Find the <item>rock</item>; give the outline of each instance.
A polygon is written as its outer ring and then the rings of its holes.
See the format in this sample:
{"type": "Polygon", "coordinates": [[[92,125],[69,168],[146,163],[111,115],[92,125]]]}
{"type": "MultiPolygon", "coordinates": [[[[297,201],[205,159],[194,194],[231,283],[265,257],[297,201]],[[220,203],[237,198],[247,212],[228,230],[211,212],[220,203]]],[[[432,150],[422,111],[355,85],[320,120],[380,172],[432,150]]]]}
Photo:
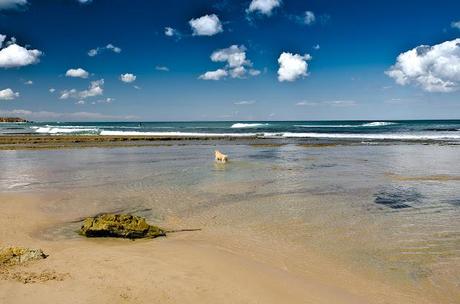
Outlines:
{"type": "Polygon", "coordinates": [[[143,238],[153,238],[166,235],[166,232],[159,227],[147,224],[146,220],[142,217],[125,214],[104,214],[94,217],[86,218],[84,221],[79,233],[87,237],[115,237],[132,239],[143,238]]]}
{"type": "Polygon", "coordinates": [[[29,261],[44,259],[48,256],[40,249],[32,249],[21,247],[17,247],[14,246],[10,247],[0,248],[0,266],[3,265],[8,266],[17,265],[25,263],[29,261]]]}
{"type": "Polygon", "coordinates": [[[17,117],[0,117],[0,122],[5,123],[24,123],[28,122],[27,120],[17,117]]]}

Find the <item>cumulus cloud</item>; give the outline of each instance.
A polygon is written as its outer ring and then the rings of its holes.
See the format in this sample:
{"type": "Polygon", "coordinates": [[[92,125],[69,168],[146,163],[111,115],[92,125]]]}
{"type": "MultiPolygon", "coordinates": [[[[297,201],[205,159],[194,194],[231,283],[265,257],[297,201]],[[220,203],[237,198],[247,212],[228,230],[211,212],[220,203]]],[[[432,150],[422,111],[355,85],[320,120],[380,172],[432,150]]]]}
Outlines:
{"type": "Polygon", "coordinates": [[[28,4],[28,1],[26,0],[0,0],[0,10],[13,9],[17,9],[22,8],[28,4]]]}
{"type": "Polygon", "coordinates": [[[451,22],[451,27],[454,28],[459,29],[460,31],[460,21],[453,21],[455,22],[451,22]]]}
{"type": "Polygon", "coordinates": [[[136,75],[129,73],[125,73],[127,74],[121,74],[120,76],[120,80],[123,82],[127,83],[131,83],[135,81],[137,77],[136,75]]]}
{"type": "Polygon", "coordinates": [[[68,77],[80,78],[84,78],[84,79],[88,78],[89,74],[87,71],[81,68],[76,68],[78,69],[69,69],[66,73],[65,75],[68,77]]]}
{"type": "Polygon", "coordinates": [[[0,90],[0,100],[12,100],[17,98],[21,95],[17,92],[14,92],[12,89],[8,88],[6,89],[0,90]]]}
{"type": "Polygon", "coordinates": [[[53,93],[57,90],[54,88],[50,88],[49,91],[51,93],[53,93]]]}
{"type": "Polygon", "coordinates": [[[24,84],[29,85],[33,85],[33,81],[31,80],[27,80],[29,81],[25,81],[24,84]]]}
{"type": "Polygon", "coordinates": [[[6,47],[2,47],[6,37],[5,35],[0,35],[0,68],[12,68],[21,67],[29,65],[39,63],[39,58],[43,53],[36,49],[28,49],[17,44],[16,43],[16,39],[13,37],[6,45],[6,47]]]}
{"type": "Polygon", "coordinates": [[[228,76],[228,72],[224,69],[220,69],[213,71],[209,71],[199,76],[199,79],[206,80],[219,80],[228,76]]]}
{"type": "Polygon", "coordinates": [[[92,81],[88,89],[80,92],[80,97],[84,99],[85,98],[91,97],[98,96],[103,94],[103,91],[104,79],[99,79],[101,80],[92,81]]]}
{"type": "Polygon", "coordinates": [[[102,53],[106,51],[111,51],[115,53],[121,53],[122,49],[112,44],[107,44],[107,45],[103,47],[99,47],[89,50],[87,54],[89,55],[87,56],[93,57],[102,53]]]}
{"type": "Polygon", "coordinates": [[[190,19],[189,23],[195,36],[212,36],[221,32],[223,32],[223,28],[221,22],[216,14],[212,14],[210,15],[205,15],[201,17],[194,19],[190,19]]]}
{"type": "Polygon", "coordinates": [[[246,48],[243,46],[233,45],[229,47],[224,49],[220,49],[213,52],[210,57],[213,62],[221,62],[226,63],[225,67],[216,71],[208,72],[200,76],[200,79],[211,80],[219,80],[229,75],[232,78],[244,78],[248,74],[252,76],[256,76],[260,74],[260,71],[251,68],[252,66],[252,62],[246,58],[246,48]],[[213,78],[208,78],[211,76],[213,78]]]}
{"type": "Polygon", "coordinates": [[[99,96],[103,94],[103,91],[104,79],[99,79],[101,80],[92,81],[88,89],[82,91],[78,91],[75,89],[65,90],[61,91],[61,94],[60,99],[67,99],[72,98],[82,100],[80,99],[85,99],[90,97],[99,96]]]}
{"type": "Polygon", "coordinates": [[[320,45],[318,44],[317,44],[313,46],[313,49],[318,50],[320,49],[320,45]]]}
{"type": "Polygon", "coordinates": [[[443,42],[434,46],[422,45],[400,54],[396,59],[396,63],[392,66],[385,73],[396,81],[400,85],[414,84],[429,92],[451,92],[459,89],[460,81],[460,37],[454,40],[443,42]]]}
{"type": "Polygon", "coordinates": [[[214,51],[211,55],[211,60],[215,62],[227,62],[228,66],[232,68],[238,67],[249,64],[251,63],[246,59],[246,47],[242,46],[233,45],[227,48],[214,51]]]}
{"type": "Polygon", "coordinates": [[[306,11],[305,14],[304,19],[304,23],[308,25],[309,25],[313,24],[316,20],[316,18],[315,14],[311,11],[306,11]]]}
{"type": "Polygon", "coordinates": [[[294,81],[301,77],[307,77],[308,65],[307,61],[311,60],[313,58],[308,54],[303,55],[289,53],[284,51],[278,58],[279,67],[278,72],[278,79],[280,82],[287,81],[294,81]]]}
{"type": "Polygon", "coordinates": [[[261,14],[269,16],[271,15],[273,10],[281,5],[282,1],[280,0],[252,0],[249,6],[249,8],[245,11],[248,13],[257,12],[261,14]]]}

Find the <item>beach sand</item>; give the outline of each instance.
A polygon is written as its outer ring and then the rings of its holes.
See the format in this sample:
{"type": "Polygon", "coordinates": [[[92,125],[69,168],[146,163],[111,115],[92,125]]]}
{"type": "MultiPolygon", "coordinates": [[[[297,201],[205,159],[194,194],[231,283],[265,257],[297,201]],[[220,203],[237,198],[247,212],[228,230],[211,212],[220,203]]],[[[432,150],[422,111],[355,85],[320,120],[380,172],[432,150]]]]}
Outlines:
{"type": "MultiPolygon", "coordinates": [[[[0,280],[0,303],[7,303],[350,303],[435,303],[413,295],[401,293],[389,286],[370,281],[366,278],[351,273],[330,261],[314,255],[301,257],[308,260],[308,273],[288,269],[289,258],[279,256],[275,250],[267,256],[267,248],[239,246],[230,241],[227,245],[219,235],[209,235],[205,232],[180,233],[152,240],[89,239],[77,238],[56,241],[40,238],[41,231],[62,224],[62,214],[48,214],[47,199],[29,195],[1,195],[2,212],[0,219],[2,245],[17,244],[33,248],[41,248],[49,255],[47,259],[12,268],[11,272],[36,274],[54,273],[57,279],[25,284],[14,280],[0,280]]],[[[235,233],[235,237],[241,238],[241,234],[235,233]]],[[[300,258],[293,255],[293,259],[300,258]]]]}

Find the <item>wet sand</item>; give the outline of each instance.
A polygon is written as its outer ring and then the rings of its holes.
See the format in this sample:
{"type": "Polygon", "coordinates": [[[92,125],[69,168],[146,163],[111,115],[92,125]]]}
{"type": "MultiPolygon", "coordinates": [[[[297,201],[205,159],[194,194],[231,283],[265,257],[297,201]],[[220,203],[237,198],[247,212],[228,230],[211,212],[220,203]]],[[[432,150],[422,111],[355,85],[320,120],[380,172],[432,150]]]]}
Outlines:
{"type": "MultiPolygon", "coordinates": [[[[39,238],[42,231],[61,224],[63,219],[70,221],[72,215],[52,214],[43,211],[49,208],[46,197],[39,198],[31,195],[1,195],[2,212],[0,216],[0,237],[3,245],[16,244],[42,249],[49,255],[47,259],[12,268],[11,272],[39,274],[54,273],[58,279],[46,280],[42,282],[25,284],[14,280],[0,280],[0,302],[7,303],[294,303],[435,303],[416,296],[400,293],[389,286],[370,281],[317,256],[304,256],[310,265],[307,273],[289,269],[289,259],[282,259],[275,251],[267,255],[267,247],[261,252],[260,248],[237,245],[231,241],[227,243],[219,236],[203,232],[183,233],[153,240],[84,239],[80,238],[56,241],[39,238]]],[[[236,232],[233,236],[245,244],[243,236],[236,232]]],[[[296,258],[294,251],[292,258],[296,258]]]]}

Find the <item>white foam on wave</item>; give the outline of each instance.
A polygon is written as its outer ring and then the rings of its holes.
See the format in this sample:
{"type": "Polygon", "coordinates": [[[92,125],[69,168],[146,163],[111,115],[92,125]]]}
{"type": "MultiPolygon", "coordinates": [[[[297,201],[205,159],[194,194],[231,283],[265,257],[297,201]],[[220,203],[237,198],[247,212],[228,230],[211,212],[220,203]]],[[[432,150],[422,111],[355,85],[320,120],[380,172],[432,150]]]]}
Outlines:
{"type": "Polygon", "coordinates": [[[375,121],[377,122],[366,123],[361,125],[361,126],[368,127],[376,127],[392,125],[397,124],[393,122],[387,122],[375,121]]]}
{"type": "Polygon", "coordinates": [[[179,137],[253,137],[257,135],[256,133],[207,133],[185,132],[147,132],[125,131],[112,131],[104,130],[100,132],[100,135],[124,136],[151,136],[166,137],[170,136],[179,137]]]}
{"type": "Polygon", "coordinates": [[[231,128],[253,128],[263,126],[267,126],[270,124],[266,123],[236,123],[232,125],[231,128]]]}
{"type": "Polygon", "coordinates": [[[391,140],[460,140],[460,134],[419,134],[403,133],[397,134],[393,133],[379,134],[374,133],[370,134],[364,134],[352,133],[348,134],[344,133],[296,133],[287,132],[283,133],[264,133],[264,137],[271,138],[314,138],[337,139],[358,139],[391,140]]]}
{"type": "Polygon", "coordinates": [[[362,125],[294,125],[294,127],[312,128],[344,128],[355,127],[359,127],[362,125]]]}
{"type": "Polygon", "coordinates": [[[67,128],[69,127],[64,128],[58,127],[60,128],[54,127],[40,127],[35,129],[35,132],[40,133],[53,134],[57,134],[78,133],[93,133],[98,132],[98,129],[88,128],[67,128]]]}

